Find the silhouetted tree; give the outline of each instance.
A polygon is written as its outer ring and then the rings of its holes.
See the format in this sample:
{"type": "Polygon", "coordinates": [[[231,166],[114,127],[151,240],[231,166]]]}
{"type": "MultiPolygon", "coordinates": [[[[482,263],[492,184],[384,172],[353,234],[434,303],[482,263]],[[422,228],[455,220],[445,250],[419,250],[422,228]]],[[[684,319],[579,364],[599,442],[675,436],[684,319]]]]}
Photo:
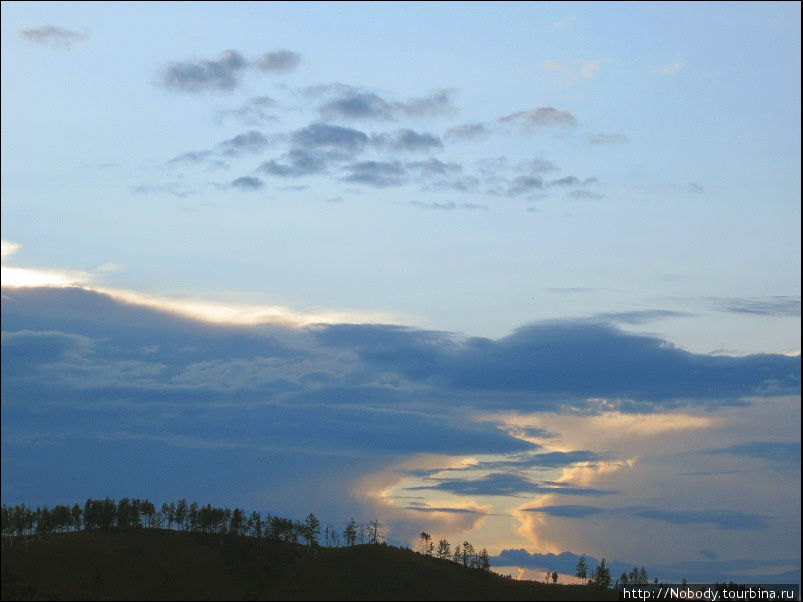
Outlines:
{"type": "Polygon", "coordinates": [[[479,555],[480,563],[480,568],[484,571],[490,571],[490,567],[491,568],[489,555],[486,548],[483,548],[479,555]]]}
{"type": "Polygon", "coordinates": [[[186,521],[188,508],[186,499],[182,498],[178,502],[175,507],[175,519],[177,523],[180,530],[184,530],[186,521]]]}
{"type": "Polygon", "coordinates": [[[384,536],[384,526],[375,518],[369,523],[368,529],[369,543],[376,545],[380,544],[383,540],[384,536]]]}
{"type": "Polygon", "coordinates": [[[309,513],[305,519],[303,527],[303,536],[307,541],[308,546],[318,546],[318,538],[320,534],[320,521],[313,513],[309,513]]]}
{"type": "Polygon", "coordinates": [[[558,579],[558,573],[553,571],[551,575],[552,583],[555,584],[557,583],[558,579]]]}
{"type": "Polygon", "coordinates": [[[445,539],[440,539],[438,544],[437,555],[438,558],[444,560],[450,558],[450,543],[445,539]]]}
{"type": "Polygon", "coordinates": [[[422,554],[424,554],[428,556],[432,556],[434,548],[434,544],[432,538],[430,534],[424,531],[422,531],[419,536],[419,546],[422,554]]]}
{"type": "Polygon", "coordinates": [[[351,519],[344,529],[344,541],[347,546],[352,546],[356,545],[357,533],[357,526],[353,517],[351,519]]]}
{"type": "Polygon", "coordinates": [[[594,571],[592,575],[591,582],[595,586],[606,589],[610,587],[612,581],[609,569],[606,566],[606,561],[603,557],[599,566],[594,571]]]}
{"type": "Polygon", "coordinates": [[[582,553],[576,566],[576,571],[575,576],[583,580],[587,579],[587,566],[585,558],[582,553]]]}

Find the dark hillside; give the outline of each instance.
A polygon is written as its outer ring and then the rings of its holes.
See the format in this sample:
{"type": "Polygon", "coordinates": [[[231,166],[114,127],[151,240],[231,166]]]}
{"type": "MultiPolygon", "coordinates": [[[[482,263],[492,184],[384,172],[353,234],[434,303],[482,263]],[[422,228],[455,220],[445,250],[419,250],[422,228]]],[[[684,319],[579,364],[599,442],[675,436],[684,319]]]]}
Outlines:
{"type": "Polygon", "coordinates": [[[54,534],[32,540],[4,538],[2,558],[2,600],[65,599],[92,600],[281,600],[568,600],[617,599],[615,592],[580,586],[549,585],[526,581],[517,581],[389,546],[362,545],[351,548],[309,548],[278,542],[255,542],[250,538],[142,529],[54,534]]]}

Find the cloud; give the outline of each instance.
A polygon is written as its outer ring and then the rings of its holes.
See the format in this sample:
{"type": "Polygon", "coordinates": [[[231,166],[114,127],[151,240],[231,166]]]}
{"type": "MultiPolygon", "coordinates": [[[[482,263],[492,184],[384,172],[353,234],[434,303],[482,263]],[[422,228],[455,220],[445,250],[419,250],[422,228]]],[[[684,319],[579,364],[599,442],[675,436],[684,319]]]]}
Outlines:
{"type": "Polygon", "coordinates": [[[213,156],[211,151],[188,151],[169,160],[168,164],[186,163],[193,164],[199,164],[213,156]]]}
{"type": "Polygon", "coordinates": [[[526,131],[542,127],[572,127],[577,124],[577,120],[570,112],[560,110],[550,107],[540,107],[516,112],[503,117],[499,118],[500,123],[509,124],[526,131]]]}
{"type": "Polygon", "coordinates": [[[252,61],[253,66],[258,70],[265,73],[285,73],[296,69],[300,62],[301,57],[298,53],[287,50],[280,50],[272,52],[267,52],[252,61]]]}
{"type": "Polygon", "coordinates": [[[707,451],[706,454],[723,454],[737,457],[761,460],[771,465],[785,468],[800,469],[801,442],[797,441],[788,442],[784,441],[753,441],[707,451]]]}
{"type": "Polygon", "coordinates": [[[212,90],[232,91],[238,86],[242,73],[247,67],[247,62],[238,51],[230,50],[225,50],[217,60],[201,60],[170,63],[163,71],[160,78],[160,84],[169,90],[183,92],[196,92],[212,90]]]}
{"type": "Polygon", "coordinates": [[[558,166],[553,162],[540,158],[536,158],[519,162],[516,167],[517,171],[530,173],[531,174],[538,174],[552,172],[559,170],[558,166]]]}
{"type": "Polygon", "coordinates": [[[250,125],[257,125],[266,121],[272,121],[276,118],[267,110],[275,108],[277,104],[275,100],[268,96],[258,96],[247,101],[237,108],[217,111],[216,118],[219,122],[228,118],[232,118],[245,124],[250,125]]]}
{"type": "Polygon", "coordinates": [[[131,192],[136,195],[169,194],[181,198],[187,197],[195,193],[195,189],[183,182],[171,182],[160,184],[142,184],[131,187],[131,192]]]}
{"type": "Polygon", "coordinates": [[[249,130],[219,144],[225,155],[237,156],[243,153],[254,153],[259,152],[265,148],[271,143],[270,139],[260,132],[255,130],[249,130]]]}
{"type": "MultiPolygon", "coordinates": [[[[262,73],[277,74],[292,70],[298,65],[300,58],[299,54],[286,50],[268,52],[249,62],[237,50],[224,50],[216,60],[201,59],[192,61],[172,62],[161,73],[158,80],[160,85],[171,91],[196,93],[206,91],[232,91],[238,87],[244,73],[250,68],[262,73]]],[[[246,113],[252,116],[261,109],[258,98],[256,104],[246,105],[246,113]]],[[[263,99],[268,97],[258,97],[263,99]]]]}
{"type": "Polygon", "coordinates": [[[314,123],[306,127],[294,131],[291,135],[291,142],[296,148],[309,149],[323,149],[329,151],[341,152],[349,156],[359,154],[369,142],[368,136],[363,132],[350,128],[319,123],[314,123]]]}
{"type": "Polygon", "coordinates": [[[524,508],[523,511],[543,514],[563,518],[586,518],[591,516],[614,515],[622,515],[645,518],[677,525],[708,524],[724,530],[763,530],[769,527],[766,519],[758,515],[754,514],[722,510],[706,510],[702,511],[688,510],[666,510],[654,508],[605,508],[581,505],[556,505],[542,507],[524,508]]]}
{"type": "Polygon", "coordinates": [[[597,178],[593,177],[586,178],[581,180],[581,179],[574,176],[567,176],[562,178],[551,180],[549,183],[550,186],[567,186],[565,187],[573,186],[594,184],[597,183],[597,178]]]}
{"type": "Polygon", "coordinates": [[[376,93],[341,84],[335,84],[327,86],[318,86],[306,90],[309,95],[335,95],[318,107],[323,119],[364,119],[395,120],[401,117],[432,117],[453,114],[456,110],[451,103],[449,90],[437,90],[428,96],[417,98],[411,98],[406,101],[396,101],[384,98],[376,93]]]}
{"type": "Polygon", "coordinates": [[[575,487],[556,483],[546,484],[534,482],[521,475],[509,473],[493,473],[479,479],[435,479],[435,484],[411,487],[406,490],[415,491],[431,490],[448,492],[456,495],[469,496],[500,496],[517,497],[534,494],[545,495],[570,495],[593,496],[606,495],[614,492],[582,487],[575,487]]]}
{"type": "Polygon", "coordinates": [[[538,323],[520,328],[510,335],[496,340],[479,338],[459,339],[453,334],[388,326],[361,326],[334,325],[321,329],[317,334],[322,344],[341,349],[351,349],[376,370],[391,370],[417,382],[468,393],[515,391],[524,394],[523,398],[498,395],[496,403],[513,407],[520,403],[534,410],[544,404],[551,408],[597,396],[626,409],[630,400],[642,401],[641,410],[664,405],[672,407],[679,403],[695,402],[730,403],[742,396],[758,395],[770,382],[781,393],[798,394],[800,389],[800,358],[777,355],[759,355],[740,357],[697,355],[678,349],[660,338],[623,332],[610,326],[581,320],[538,323]]]}
{"type": "Polygon", "coordinates": [[[429,133],[420,133],[410,129],[402,129],[392,133],[384,133],[372,136],[371,140],[372,144],[381,149],[387,149],[392,151],[415,152],[428,152],[432,150],[443,148],[443,144],[439,138],[429,133]]]}
{"type": "Polygon", "coordinates": [[[447,140],[454,141],[463,141],[474,140],[487,137],[490,133],[490,130],[486,124],[475,122],[473,123],[467,123],[452,127],[445,132],[444,136],[447,140]]]}
{"type": "Polygon", "coordinates": [[[587,134],[587,141],[591,144],[595,145],[618,144],[623,144],[629,142],[629,138],[625,135],[620,133],[600,133],[596,134],[587,134]]]}
{"type": "Polygon", "coordinates": [[[343,180],[347,182],[363,184],[379,188],[399,186],[405,183],[406,177],[406,172],[401,163],[397,161],[389,162],[365,161],[349,165],[345,168],[351,173],[343,180]]]}
{"type": "Polygon", "coordinates": [[[2,240],[1,249],[1,255],[3,259],[12,255],[16,253],[21,247],[20,243],[11,242],[13,241],[2,240]]]}
{"type": "Polygon", "coordinates": [[[722,297],[707,298],[711,306],[715,311],[734,313],[759,315],[764,316],[776,316],[801,317],[801,302],[799,297],[787,296],[772,296],[760,298],[722,297]]]}
{"type": "Polygon", "coordinates": [[[446,211],[461,210],[486,210],[488,209],[487,205],[470,203],[440,202],[434,202],[426,203],[418,201],[411,201],[410,205],[422,209],[446,211]]]}
{"type": "Polygon", "coordinates": [[[649,508],[634,511],[634,515],[642,517],[665,522],[684,525],[693,524],[711,524],[719,528],[729,530],[759,530],[769,528],[767,522],[763,517],[753,514],[738,512],[719,510],[693,511],[674,511],[649,508]]]}
{"type": "Polygon", "coordinates": [[[571,85],[575,85],[584,79],[590,79],[596,76],[600,66],[599,61],[593,60],[577,62],[575,66],[565,64],[558,61],[548,60],[541,64],[541,68],[545,70],[552,71],[560,75],[565,82],[571,85]]]}
{"type": "Polygon", "coordinates": [[[566,197],[571,199],[578,200],[598,200],[604,198],[605,194],[582,190],[577,189],[566,193],[566,197]]]}
{"type": "Polygon", "coordinates": [[[242,176],[232,181],[230,185],[236,188],[249,191],[259,190],[264,187],[264,183],[258,178],[250,176],[242,176]]]}
{"type": "Polygon", "coordinates": [[[418,512],[431,513],[467,514],[480,515],[488,514],[478,510],[467,508],[439,507],[420,506],[411,505],[403,508],[406,510],[410,510],[418,512]]]}
{"type": "Polygon", "coordinates": [[[406,168],[411,171],[416,172],[419,177],[428,178],[442,176],[452,176],[457,175],[462,171],[462,167],[458,164],[454,163],[447,163],[434,158],[429,158],[422,161],[407,162],[406,168]]]}
{"type": "Polygon", "coordinates": [[[328,162],[328,158],[326,154],[315,152],[310,152],[298,149],[294,149],[282,156],[283,164],[274,159],[262,163],[258,169],[266,174],[283,177],[300,177],[320,173],[326,170],[328,162]]]}
{"type": "Polygon", "coordinates": [[[641,324],[658,319],[681,317],[689,317],[693,315],[687,312],[683,312],[667,310],[651,309],[649,310],[635,310],[627,312],[609,312],[596,314],[594,318],[606,323],[620,323],[634,325],[641,324]]]}
{"type": "Polygon", "coordinates": [[[544,188],[543,180],[539,177],[533,176],[520,176],[513,179],[507,190],[507,196],[518,196],[540,190],[544,188]]]}
{"type": "Polygon", "coordinates": [[[17,31],[23,38],[32,43],[58,50],[69,50],[75,45],[89,39],[89,34],[50,25],[46,25],[38,28],[21,28],[17,31]]]}
{"type": "Polygon", "coordinates": [[[676,61],[676,62],[659,67],[650,71],[649,73],[652,74],[667,76],[674,76],[678,74],[682,69],[684,67],[684,63],[680,61],[676,61]]]}

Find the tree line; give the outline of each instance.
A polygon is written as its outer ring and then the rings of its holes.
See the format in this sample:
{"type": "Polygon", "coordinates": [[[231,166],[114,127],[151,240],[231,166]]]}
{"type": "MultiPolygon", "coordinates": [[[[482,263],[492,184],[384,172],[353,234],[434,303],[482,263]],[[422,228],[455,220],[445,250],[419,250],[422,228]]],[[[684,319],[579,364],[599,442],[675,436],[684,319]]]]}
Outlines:
{"type": "Polygon", "coordinates": [[[444,538],[440,538],[436,551],[433,537],[428,532],[422,531],[419,536],[419,552],[430,557],[434,556],[442,560],[451,560],[466,567],[488,571],[490,570],[490,558],[486,548],[482,548],[478,553],[472,544],[466,540],[462,545],[457,543],[452,553],[450,542],[444,538]]]}
{"type": "MultiPolygon", "coordinates": [[[[600,564],[589,574],[585,556],[581,555],[576,566],[575,576],[591,585],[606,589],[612,586],[615,588],[622,586],[639,586],[648,585],[650,581],[647,571],[643,565],[641,568],[634,566],[629,573],[623,571],[621,575],[613,582],[609,568],[606,565],[606,559],[602,558],[600,564]]],[[[553,582],[557,582],[557,573],[552,573],[553,582]]],[[[656,576],[653,583],[657,584],[658,580],[656,576]]]]}
{"type": "MultiPolygon", "coordinates": [[[[117,501],[107,497],[103,499],[87,499],[84,504],[46,506],[30,508],[24,504],[2,505],[2,536],[39,536],[55,533],[100,530],[145,528],[209,534],[244,536],[258,541],[265,540],[284,542],[295,545],[302,543],[311,548],[323,545],[327,547],[351,547],[361,544],[387,545],[384,536],[384,526],[377,518],[363,524],[351,518],[342,532],[327,524],[322,531],[320,520],[311,512],[302,521],[256,512],[247,513],[242,508],[214,507],[210,504],[204,506],[182,499],[158,507],[148,499],[124,498],[117,501]]],[[[420,538],[425,544],[422,549],[424,554],[482,570],[490,570],[489,554],[484,547],[479,553],[469,541],[456,545],[453,552],[447,539],[440,539],[436,552],[431,535],[423,531],[420,538]]]]}

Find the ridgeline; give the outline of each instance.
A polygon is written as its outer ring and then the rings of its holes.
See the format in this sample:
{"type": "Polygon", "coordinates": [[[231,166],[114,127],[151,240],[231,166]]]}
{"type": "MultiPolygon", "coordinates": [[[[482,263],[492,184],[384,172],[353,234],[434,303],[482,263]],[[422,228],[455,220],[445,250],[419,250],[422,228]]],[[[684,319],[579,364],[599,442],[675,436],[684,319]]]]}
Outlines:
{"type": "Polygon", "coordinates": [[[226,534],[197,533],[151,528],[116,528],[105,530],[78,531],[34,536],[4,536],[2,548],[2,600],[440,600],[617,600],[617,592],[589,586],[550,585],[531,581],[518,581],[486,571],[383,544],[366,544],[343,547],[312,546],[226,534]]]}

